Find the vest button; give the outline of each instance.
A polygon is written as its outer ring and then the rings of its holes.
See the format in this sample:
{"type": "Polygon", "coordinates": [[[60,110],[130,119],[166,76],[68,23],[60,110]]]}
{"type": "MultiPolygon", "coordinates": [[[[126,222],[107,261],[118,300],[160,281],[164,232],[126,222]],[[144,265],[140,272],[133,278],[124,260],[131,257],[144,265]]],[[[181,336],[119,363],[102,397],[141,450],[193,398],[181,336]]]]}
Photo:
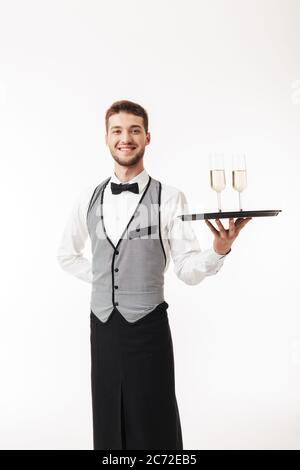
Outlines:
{"type": "Polygon", "coordinates": [[[118,272],[120,270],[117,268],[115,268],[115,272],[118,272]]]}
{"type": "Polygon", "coordinates": [[[103,219],[103,216],[101,214],[101,219],[103,219]]]}
{"type": "Polygon", "coordinates": [[[118,290],[118,286],[114,286],[116,290],[117,288],[118,290]]]}
{"type": "Polygon", "coordinates": [[[119,251],[115,251],[115,254],[118,255],[119,253],[119,251]]]}
{"type": "Polygon", "coordinates": [[[140,230],[140,228],[136,228],[136,231],[139,232],[140,230]]]}
{"type": "Polygon", "coordinates": [[[120,304],[117,302],[115,302],[115,306],[118,306],[120,304]]]}

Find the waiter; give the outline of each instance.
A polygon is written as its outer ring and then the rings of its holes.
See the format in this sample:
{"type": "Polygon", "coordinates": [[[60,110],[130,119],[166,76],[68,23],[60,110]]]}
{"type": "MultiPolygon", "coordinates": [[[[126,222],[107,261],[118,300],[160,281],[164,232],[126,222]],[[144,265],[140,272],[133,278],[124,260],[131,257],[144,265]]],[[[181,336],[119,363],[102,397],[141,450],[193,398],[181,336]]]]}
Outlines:
{"type": "Polygon", "coordinates": [[[186,199],[183,193],[176,188],[162,184],[146,172],[143,165],[144,149],[150,142],[147,111],[138,104],[125,100],[114,103],[106,112],[106,143],[114,160],[114,173],[95,187],[87,188],[76,203],[66,227],[58,252],[58,259],[62,268],[75,276],[92,284],[90,318],[92,410],[93,414],[93,450],[139,449],[148,450],[183,450],[181,422],[176,398],[173,348],[167,310],[169,306],[164,298],[164,274],[168,267],[171,254],[176,275],[188,285],[198,284],[207,276],[217,273],[239,232],[251,218],[230,219],[227,231],[218,219],[219,232],[210,221],[204,220],[214,235],[213,248],[202,251],[189,223],[175,217],[187,210],[186,199]],[[87,237],[91,239],[92,263],[82,255],[87,237]]]}

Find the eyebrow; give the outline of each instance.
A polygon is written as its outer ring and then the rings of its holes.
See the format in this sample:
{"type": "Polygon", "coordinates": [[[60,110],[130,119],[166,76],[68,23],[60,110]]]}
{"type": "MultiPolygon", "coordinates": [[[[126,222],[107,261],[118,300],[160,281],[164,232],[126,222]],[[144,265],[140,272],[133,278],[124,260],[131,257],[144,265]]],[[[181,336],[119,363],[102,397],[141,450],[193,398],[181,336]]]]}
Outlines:
{"type": "MultiPolygon", "coordinates": [[[[136,127],[141,128],[143,128],[139,125],[131,125],[130,128],[136,127]]],[[[112,125],[111,130],[117,128],[123,128],[120,126],[113,126],[112,125]]]]}

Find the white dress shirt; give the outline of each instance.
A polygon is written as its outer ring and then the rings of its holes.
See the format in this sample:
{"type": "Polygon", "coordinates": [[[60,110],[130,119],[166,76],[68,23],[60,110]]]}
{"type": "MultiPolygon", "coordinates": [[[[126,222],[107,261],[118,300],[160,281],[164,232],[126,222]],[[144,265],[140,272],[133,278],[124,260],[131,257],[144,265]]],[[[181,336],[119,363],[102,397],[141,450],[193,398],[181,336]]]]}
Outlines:
{"type": "MultiPolygon", "coordinates": [[[[183,221],[176,216],[189,213],[186,197],[183,192],[176,188],[162,183],[161,188],[161,236],[167,259],[164,273],[168,268],[171,255],[174,265],[174,271],[178,278],[189,285],[194,285],[199,283],[207,276],[216,274],[224,263],[224,258],[228,255],[221,255],[215,252],[214,247],[202,251],[190,221],[183,221]]],[[[92,262],[82,255],[88,236],[88,232],[86,216],[90,200],[97,184],[83,190],[74,204],[69,218],[66,224],[57,253],[58,262],[63,270],[87,282],[92,283],[92,262]]],[[[109,183],[104,190],[103,207],[103,214],[108,237],[116,245],[136,208],[149,179],[148,171],[144,170],[127,183],[137,182],[139,187],[139,194],[128,191],[124,191],[119,194],[111,194],[110,182],[122,183],[113,172],[109,183]]]]}

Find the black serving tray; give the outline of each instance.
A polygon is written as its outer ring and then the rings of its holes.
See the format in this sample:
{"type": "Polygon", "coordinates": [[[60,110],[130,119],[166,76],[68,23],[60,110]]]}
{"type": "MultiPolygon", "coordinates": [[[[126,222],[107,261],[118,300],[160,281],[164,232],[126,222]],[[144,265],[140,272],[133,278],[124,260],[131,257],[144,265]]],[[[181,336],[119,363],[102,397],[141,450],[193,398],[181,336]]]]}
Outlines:
{"type": "Polygon", "coordinates": [[[205,213],[187,214],[176,216],[185,221],[202,220],[206,219],[237,218],[256,217],[277,216],[279,212],[282,212],[282,210],[244,210],[240,211],[226,211],[205,213]]]}

